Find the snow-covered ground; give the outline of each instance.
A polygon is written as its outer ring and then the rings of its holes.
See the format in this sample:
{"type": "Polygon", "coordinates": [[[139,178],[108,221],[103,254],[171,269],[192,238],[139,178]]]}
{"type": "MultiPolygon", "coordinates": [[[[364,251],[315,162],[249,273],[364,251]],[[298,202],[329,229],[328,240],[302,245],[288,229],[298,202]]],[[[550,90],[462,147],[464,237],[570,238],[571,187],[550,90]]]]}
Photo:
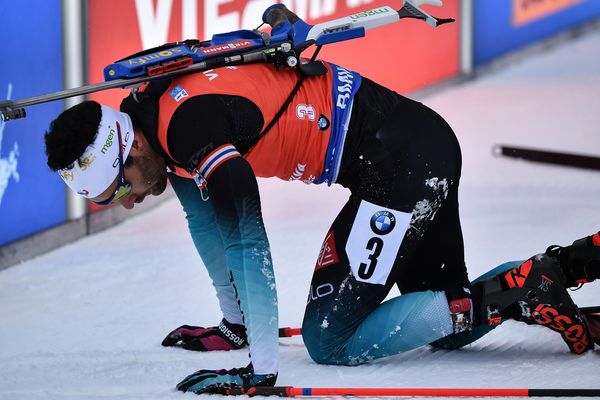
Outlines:
{"type": "MultiPolygon", "coordinates": [[[[175,384],[188,374],[202,368],[227,368],[247,365],[247,351],[198,353],[160,346],[163,336],[181,324],[216,324],[220,318],[213,290],[189,239],[183,214],[174,198],[155,209],[104,232],[76,242],[18,266],[0,272],[0,399],[179,399],[195,396],[174,391],[175,384]]],[[[565,244],[600,229],[600,173],[493,157],[491,149],[497,142],[600,155],[600,32],[596,32],[468,83],[421,99],[448,119],[462,142],[464,163],[460,198],[468,267],[473,278],[503,261],[528,257],[551,244],[565,244]]],[[[357,367],[321,366],[311,361],[299,337],[280,339],[281,362],[278,384],[295,386],[596,388],[600,387],[599,350],[580,356],[571,355],[558,335],[543,328],[508,322],[481,340],[460,351],[435,351],[426,347],[357,367]]],[[[313,267],[327,228],[349,193],[343,189],[264,180],[260,182],[265,219],[273,251],[279,295],[281,326],[300,326],[313,267]]],[[[591,284],[572,294],[581,305],[600,305],[599,283],[591,284]]]]}

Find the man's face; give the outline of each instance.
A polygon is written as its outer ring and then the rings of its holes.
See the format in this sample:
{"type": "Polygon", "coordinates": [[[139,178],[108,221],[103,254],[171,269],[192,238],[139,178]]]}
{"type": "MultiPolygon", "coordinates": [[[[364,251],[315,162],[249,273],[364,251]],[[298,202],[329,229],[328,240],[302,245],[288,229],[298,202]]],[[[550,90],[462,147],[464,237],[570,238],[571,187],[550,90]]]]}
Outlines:
{"type": "MultiPolygon", "coordinates": [[[[138,134],[128,157],[124,171],[125,180],[130,184],[131,188],[130,193],[116,201],[129,210],[134,207],[135,203],[141,203],[147,195],[153,195],[157,196],[165,191],[167,183],[167,176],[166,165],[162,157],[155,153],[144,139],[141,134],[138,134]]],[[[107,199],[114,193],[118,186],[121,178],[117,176],[112,184],[101,195],[91,200],[96,201],[102,201],[107,199]]]]}
{"type": "Polygon", "coordinates": [[[166,188],[167,182],[167,177],[166,166],[164,160],[155,154],[148,155],[145,154],[132,157],[133,162],[125,167],[125,178],[130,184],[132,188],[131,193],[118,200],[121,205],[128,209],[133,208],[135,203],[141,203],[147,195],[152,195],[157,196],[163,193],[166,188]]]}

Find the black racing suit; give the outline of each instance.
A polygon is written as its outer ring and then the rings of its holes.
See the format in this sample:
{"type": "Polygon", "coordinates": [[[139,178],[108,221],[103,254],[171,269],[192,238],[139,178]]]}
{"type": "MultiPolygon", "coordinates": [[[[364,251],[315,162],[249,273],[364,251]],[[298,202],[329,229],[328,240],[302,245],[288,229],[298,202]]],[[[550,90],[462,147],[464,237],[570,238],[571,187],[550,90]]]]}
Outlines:
{"type": "MultiPolygon", "coordinates": [[[[337,182],[351,191],[351,196],[333,223],[324,243],[313,277],[303,325],[303,337],[313,359],[322,363],[354,364],[406,350],[431,342],[452,333],[446,299],[443,293],[469,286],[465,265],[457,195],[461,166],[460,148],[450,127],[440,116],[425,106],[364,78],[354,101],[337,182]],[[385,312],[375,313],[393,285],[397,285],[402,294],[397,302],[387,304],[385,312]],[[352,270],[347,250],[361,250],[364,263],[352,270]],[[396,255],[386,267],[379,257],[384,248],[396,255]],[[400,235],[394,239],[395,246],[386,241],[397,224],[400,235]],[[398,340],[394,330],[401,324],[404,339],[398,340]],[[364,222],[364,212],[372,212],[371,224],[364,222]],[[393,340],[374,338],[383,335],[394,336],[393,340]],[[408,219],[401,225],[399,213],[408,219]],[[398,318],[388,317],[386,313],[396,314],[398,318]],[[369,347],[375,341],[377,345],[375,350],[369,347]]],[[[211,143],[232,143],[243,155],[253,143],[265,122],[258,107],[244,97],[225,95],[201,95],[187,101],[177,109],[169,125],[169,149],[175,160],[185,167],[198,151],[211,143]],[[203,133],[190,135],[192,129],[203,133]]],[[[209,192],[218,222],[227,205],[243,203],[237,192],[258,197],[256,182],[245,159],[237,158],[223,164],[222,171],[209,182],[209,192]]],[[[141,128],[156,151],[172,162],[159,145],[156,135],[157,100],[165,83],[152,83],[139,103],[131,96],[124,100],[121,109],[131,115],[135,125],[141,128]]],[[[193,182],[173,176],[171,180],[180,200],[193,182]]],[[[196,244],[207,266],[211,261],[201,243],[196,244]]],[[[252,208],[261,222],[260,206],[252,208]]],[[[223,219],[236,220],[236,216],[226,215],[223,219]]],[[[222,299],[220,305],[232,303],[222,299]]]]}

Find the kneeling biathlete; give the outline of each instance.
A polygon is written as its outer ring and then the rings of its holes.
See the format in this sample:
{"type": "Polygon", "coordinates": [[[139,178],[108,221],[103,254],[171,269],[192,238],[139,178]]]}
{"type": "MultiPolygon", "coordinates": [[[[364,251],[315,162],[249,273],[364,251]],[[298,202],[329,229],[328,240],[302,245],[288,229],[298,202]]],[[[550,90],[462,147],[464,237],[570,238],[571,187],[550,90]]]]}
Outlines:
{"type": "MultiPolygon", "coordinates": [[[[565,248],[554,247],[526,261],[503,264],[471,283],[467,276],[458,207],[458,191],[461,169],[460,147],[453,132],[443,118],[430,109],[333,63],[312,61],[306,68],[278,68],[269,64],[234,65],[150,82],[122,101],[120,112],[88,100],[60,114],[45,137],[48,163],[75,192],[99,204],[119,203],[129,209],[149,195],[161,195],[169,179],[185,212],[190,234],[214,285],[224,320],[216,327],[181,326],[165,337],[164,346],[180,345],[188,350],[231,350],[249,345],[250,365],[230,370],[201,370],[185,378],[176,388],[197,393],[224,393],[229,387],[274,386],[278,371],[278,321],[277,298],[270,248],[263,222],[256,177],[277,177],[284,180],[343,185],[352,193],[325,236],[312,280],[302,328],[303,340],[312,359],[323,364],[356,365],[428,344],[455,349],[478,339],[507,318],[543,325],[560,333],[572,352],[581,354],[599,342],[598,324],[590,325],[564,289],[600,277],[600,235],[589,236],[565,248]],[[402,295],[383,302],[393,285],[398,287],[402,295]]],[[[280,33],[291,26],[309,36],[313,28],[277,6],[271,25],[280,33]]],[[[423,13],[409,1],[398,13],[386,7],[383,20],[417,16],[434,26],[451,20],[438,20],[423,13]]],[[[368,27],[351,25],[364,17],[343,19],[346,34],[359,35],[368,27]]],[[[329,30],[324,42],[340,40],[339,29],[329,30]]]]}
{"type": "Polygon", "coordinates": [[[302,328],[304,342],[312,358],[320,364],[355,365],[429,344],[447,348],[459,347],[476,340],[508,317],[557,330],[575,354],[591,349],[599,332],[590,333],[587,322],[564,289],[597,278],[600,273],[600,236],[596,234],[565,248],[553,248],[524,262],[503,264],[472,283],[467,278],[457,200],[461,166],[460,147],[449,125],[432,110],[337,65],[324,63],[328,73],[307,79],[267,135],[260,136],[297,80],[297,71],[259,64],[216,69],[209,74],[199,73],[151,83],[123,100],[120,112],[89,100],[62,113],[52,124],[45,138],[48,163],[74,191],[100,204],[117,202],[129,209],[149,195],[160,195],[169,179],[185,211],[191,235],[216,289],[224,319],[218,328],[202,330],[184,325],[170,334],[162,344],[172,345],[182,341],[185,347],[197,350],[231,349],[249,345],[251,363],[245,368],[215,371],[203,369],[185,378],[177,387],[181,391],[223,393],[226,388],[275,385],[278,369],[278,331],[277,298],[269,244],[263,223],[256,176],[317,183],[339,184],[351,190],[351,196],[327,232],[314,272],[302,328]],[[403,295],[382,302],[394,284],[403,295]]]}

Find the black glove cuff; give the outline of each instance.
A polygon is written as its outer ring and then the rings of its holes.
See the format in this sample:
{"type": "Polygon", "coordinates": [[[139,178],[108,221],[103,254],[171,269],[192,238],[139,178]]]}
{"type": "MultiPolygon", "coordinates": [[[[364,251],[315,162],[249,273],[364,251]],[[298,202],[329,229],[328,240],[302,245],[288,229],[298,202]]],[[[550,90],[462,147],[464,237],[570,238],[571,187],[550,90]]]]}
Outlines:
{"type": "Polygon", "coordinates": [[[236,371],[235,373],[240,375],[244,382],[244,388],[262,386],[275,386],[278,375],[277,373],[273,374],[261,375],[260,374],[260,379],[257,379],[259,376],[255,375],[252,363],[249,364],[249,365],[236,371]]]}
{"type": "Polygon", "coordinates": [[[221,334],[223,338],[235,347],[240,348],[245,346],[247,341],[247,337],[244,325],[235,324],[229,323],[226,319],[222,319],[220,323],[217,328],[221,334]]]}

